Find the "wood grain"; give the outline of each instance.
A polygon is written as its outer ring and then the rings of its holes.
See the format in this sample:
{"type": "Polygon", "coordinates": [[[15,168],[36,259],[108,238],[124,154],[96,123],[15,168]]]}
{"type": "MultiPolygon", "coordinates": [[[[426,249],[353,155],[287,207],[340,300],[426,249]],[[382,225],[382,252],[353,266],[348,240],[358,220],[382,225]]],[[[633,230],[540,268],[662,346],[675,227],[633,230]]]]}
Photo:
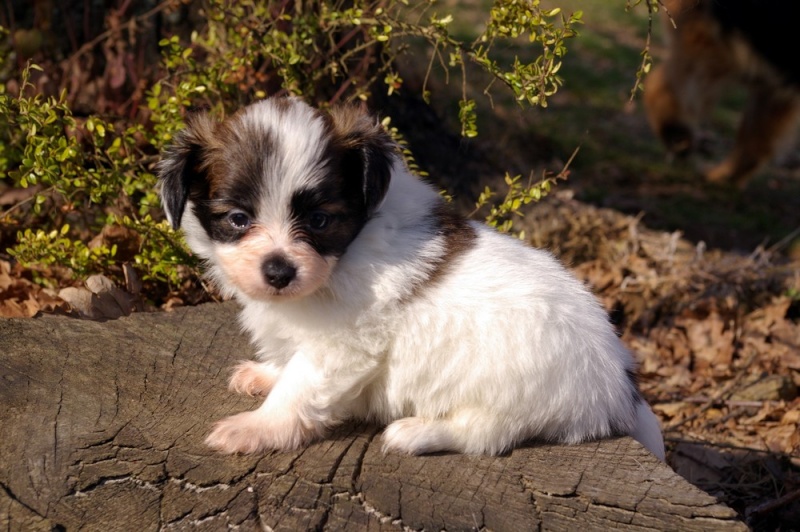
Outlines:
{"type": "Polygon", "coordinates": [[[0,322],[0,530],[219,530],[237,526],[239,530],[363,529],[372,530],[488,529],[493,530],[590,530],[609,529],[747,530],[733,511],[686,482],[629,437],[568,447],[534,443],[496,458],[444,454],[412,458],[380,452],[380,427],[352,424],[338,428],[329,439],[299,451],[258,456],[222,456],[209,451],[202,443],[211,423],[228,414],[254,407],[259,401],[235,396],[226,390],[227,375],[235,362],[253,355],[246,338],[240,334],[233,303],[186,308],[169,313],[140,314],[104,323],[55,317],[0,322]]]}

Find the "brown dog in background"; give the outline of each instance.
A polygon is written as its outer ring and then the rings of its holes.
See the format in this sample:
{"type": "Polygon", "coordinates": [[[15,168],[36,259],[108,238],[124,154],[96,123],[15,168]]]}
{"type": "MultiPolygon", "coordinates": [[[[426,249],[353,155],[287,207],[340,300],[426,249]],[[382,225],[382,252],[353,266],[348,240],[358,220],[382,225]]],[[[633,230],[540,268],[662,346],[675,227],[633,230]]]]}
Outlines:
{"type": "Polygon", "coordinates": [[[668,58],[648,75],[645,85],[644,102],[650,124],[670,152],[677,155],[686,154],[696,147],[695,128],[713,104],[725,82],[736,81],[746,83],[749,93],[732,152],[726,159],[706,172],[706,178],[713,182],[729,182],[743,187],[749,178],[775,155],[784,139],[792,132],[800,114],[800,62],[795,35],[800,14],[800,1],[785,2],[756,0],[662,0],[676,26],[667,19],[668,58]]]}

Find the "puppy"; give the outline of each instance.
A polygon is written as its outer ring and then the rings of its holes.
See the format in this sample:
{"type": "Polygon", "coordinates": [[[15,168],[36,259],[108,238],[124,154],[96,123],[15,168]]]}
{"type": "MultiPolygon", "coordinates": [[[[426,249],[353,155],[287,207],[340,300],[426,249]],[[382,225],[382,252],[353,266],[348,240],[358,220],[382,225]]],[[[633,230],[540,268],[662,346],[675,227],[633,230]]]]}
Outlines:
{"type": "Polygon", "coordinates": [[[724,83],[737,81],[745,84],[749,90],[748,100],[739,126],[732,154],[705,174],[711,182],[728,182],[741,186],[779,151],[782,141],[794,130],[800,116],[800,62],[794,52],[794,27],[800,14],[800,2],[776,3],[770,7],[751,0],[663,0],[676,26],[668,21],[665,25],[669,54],[665,62],[653,70],[645,80],[644,105],[652,128],[672,153],[683,156],[696,147],[695,132],[698,122],[710,111],[724,83]]]}
{"type": "Polygon", "coordinates": [[[551,256],[454,214],[434,189],[411,175],[398,155],[397,146],[374,118],[351,106],[320,113],[295,98],[260,100],[218,124],[204,113],[192,115],[159,166],[162,200],[171,225],[183,228],[189,246],[207,263],[210,279],[242,305],[241,322],[256,346],[259,362],[241,362],[229,382],[233,391],[266,397],[260,408],[218,421],[206,442],[226,454],[293,449],[325,436],[329,428],[351,417],[389,425],[383,435],[384,449],[411,454],[445,451],[498,454],[531,437],[566,444],[630,433],[663,460],[663,443],[657,420],[636,389],[634,360],[618,339],[596,299],[551,256]]]}

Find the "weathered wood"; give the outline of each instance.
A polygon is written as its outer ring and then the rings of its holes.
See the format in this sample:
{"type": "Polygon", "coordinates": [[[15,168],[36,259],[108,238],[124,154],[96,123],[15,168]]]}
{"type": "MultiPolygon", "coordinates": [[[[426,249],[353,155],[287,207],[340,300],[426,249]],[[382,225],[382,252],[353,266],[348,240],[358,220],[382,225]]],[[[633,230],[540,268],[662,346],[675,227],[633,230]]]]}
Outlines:
{"type": "Polygon", "coordinates": [[[496,458],[444,454],[420,457],[385,455],[380,450],[380,428],[363,425],[345,425],[328,439],[297,452],[249,456],[221,456],[205,448],[202,442],[211,422],[227,414],[256,406],[256,400],[234,396],[225,389],[229,369],[237,360],[250,357],[252,352],[238,328],[232,303],[181,309],[171,313],[143,314],[103,323],[54,317],[0,322],[0,530],[164,530],[181,529],[217,530],[236,525],[242,530],[281,529],[460,529],[483,528],[498,530],[653,529],[745,529],[733,511],[687,483],[629,438],[572,446],[533,444],[496,458]]]}

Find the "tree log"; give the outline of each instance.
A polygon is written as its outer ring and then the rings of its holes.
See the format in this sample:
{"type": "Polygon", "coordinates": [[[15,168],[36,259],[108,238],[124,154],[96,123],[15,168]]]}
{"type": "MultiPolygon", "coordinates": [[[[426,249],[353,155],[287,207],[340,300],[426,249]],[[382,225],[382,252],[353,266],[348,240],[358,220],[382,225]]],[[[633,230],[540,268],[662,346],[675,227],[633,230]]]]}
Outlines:
{"type": "Polygon", "coordinates": [[[251,358],[253,351],[237,326],[235,305],[228,303],[137,315],[105,323],[51,316],[0,321],[0,530],[218,530],[235,527],[242,530],[355,529],[425,529],[560,530],[619,529],[746,530],[733,511],[685,481],[629,437],[571,446],[532,443],[499,458],[443,454],[415,457],[381,453],[380,427],[346,423],[328,438],[296,452],[245,456],[221,456],[204,447],[203,440],[213,420],[256,406],[258,400],[236,396],[225,389],[229,370],[238,360],[251,358]]]}

